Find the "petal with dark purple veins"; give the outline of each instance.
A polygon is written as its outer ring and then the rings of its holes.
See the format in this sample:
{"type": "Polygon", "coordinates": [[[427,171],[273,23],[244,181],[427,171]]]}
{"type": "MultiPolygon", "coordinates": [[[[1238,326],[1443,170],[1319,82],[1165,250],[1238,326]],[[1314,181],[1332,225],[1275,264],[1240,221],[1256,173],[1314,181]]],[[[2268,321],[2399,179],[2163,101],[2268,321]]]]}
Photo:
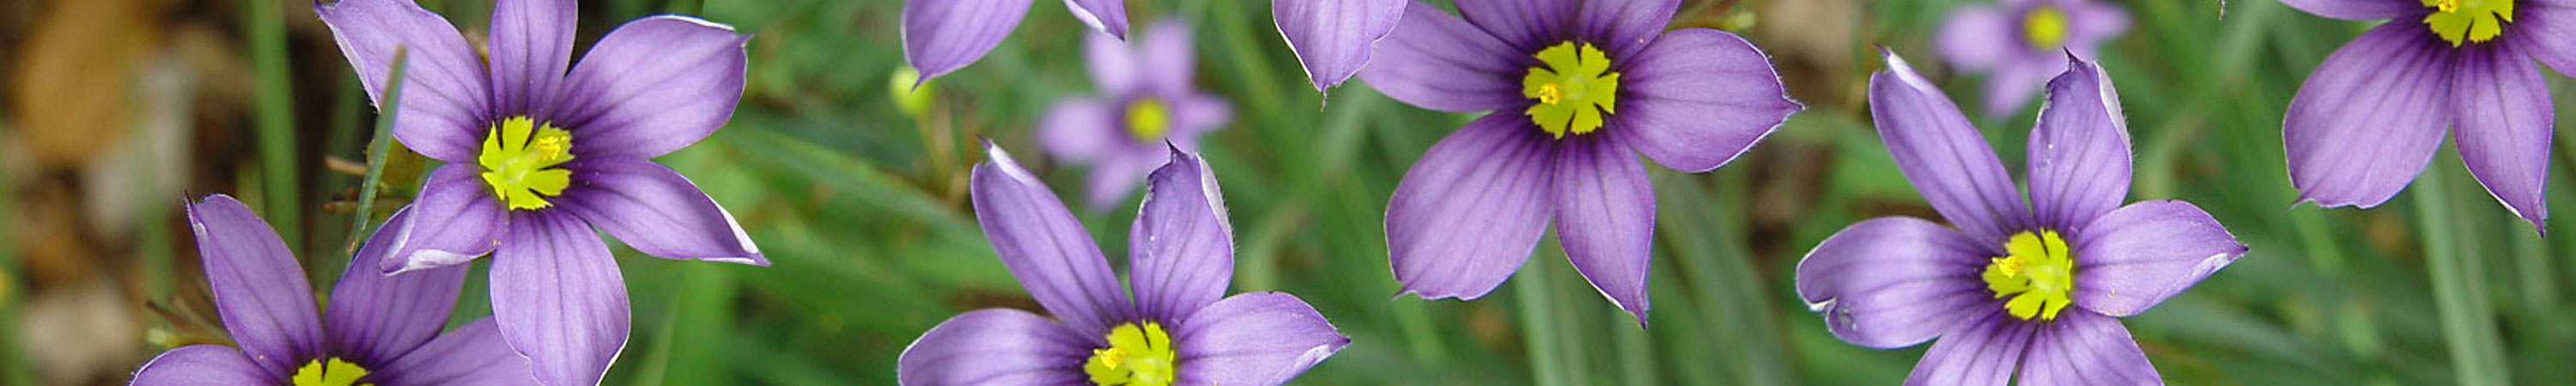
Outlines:
{"type": "Polygon", "coordinates": [[[1796,268],[1795,285],[1799,297],[1824,318],[1829,331],[1843,341],[1860,346],[1887,349],[1914,345],[1941,335],[1981,313],[2000,313],[2004,310],[1979,279],[1989,249],[1940,224],[1908,217],[1883,217],[1856,223],[1829,237],[1801,259],[1796,268]]]}
{"type": "Polygon", "coordinates": [[[217,310],[225,327],[243,354],[273,375],[282,379],[305,361],[323,355],[324,338],[313,294],[302,270],[286,245],[267,223],[234,198],[218,194],[188,205],[186,209],[217,310]]]}
{"type": "Polygon", "coordinates": [[[1871,77],[1870,106],[1877,130],[1903,173],[1933,208],[1975,242],[2001,245],[2009,234],[2025,229],[2029,220],[2026,208],[2010,177],[1983,136],[1941,91],[1915,72],[1903,59],[1889,52],[1885,55],[1889,69],[1871,77]]]}
{"type": "Polygon", "coordinates": [[[922,83],[973,63],[993,49],[1019,25],[1029,8],[1030,0],[906,0],[901,18],[903,46],[908,64],[920,72],[922,83]]]}
{"type": "Polygon", "coordinates": [[[505,341],[495,320],[487,317],[470,322],[418,346],[407,354],[384,365],[369,376],[377,384],[426,385],[537,385],[527,358],[512,350],[505,341]]]}
{"type": "Polygon", "coordinates": [[[731,27],[685,16],[664,15],[633,20],[601,37],[567,76],[562,104],[555,109],[555,124],[573,133],[573,151],[581,157],[608,156],[657,157],[701,141],[728,121],[744,91],[747,58],[744,45],[751,36],[735,33],[731,27]]]}
{"type": "Polygon", "coordinates": [[[489,27],[490,37],[488,42],[493,99],[498,113],[504,116],[538,114],[555,101],[556,86],[562,82],[570,61],[577,17],[577,3],[572,0],[498,0],[495,4],[489,27]]]}
{"type": "Polygon", "coordinates": [[[1076,97],[1057,102],[1039,121],[1035,134],[1042,150],[1055,159],[1080,163],[1091,163],[1118,152],[1132,150],[1134,142],[1120,121],[1123,113],[1106,101],[1094,98],[1076,97]]]}
{"type": "MultiPolygon", "coordinates": [[[[1497,37],[1523,52],[1534,52],[1568,38],[1577,16],[1578,0],[1487,0],[1483,1],[1464,1],[1454,4],[1463,18],[1489,34],[1497,37]]],[[[1407,14],[1417,13],[1408,9],[1407,14]]]]}
{"type": "Polygon", "coordinates": [[[1130,231],[1131,279],[1134,297],[1142,318],[1178,322],[1223,297],[1234,272],[1233,230],[1218,182],[1204,159],[1174,148],[1169,163],[1152,173],[1147,186],[1147,195],[1130,231]]]}
{"type": "Polygon", "coordinates": [[[2130,205],[2109,213],[2089,225],[2072,240],[2076,265],[2075,289],[2070,295],[2077,306],[2116,317],[2135,315],[2188,288],[2229,265],[2247,251],[2220,223],[2196,206],[2180,201],[2148,201],[2130,205]]]}
{"type": "Polygon", "coordinates": [[[1620,110],[1608,117],[1614,126],[1607,129],[1637,151],[1667,167],[1688,172],[1707,172],[1729,163],[1779,127],[1804,106],[1786,97],[1786,90],[1766,55],[1746,40],[1724,31],[1694,28],[1671,31],[1626,63],[1620,110]]]}
{"type": "MultiPolygon", "coordinates": [[[[335,286],[323,315],[330,351],[354,363],[388,363],[437,335],[446,324],[470,266],[459,265],[394,275],[382,274],[378,260],[389,258],[392,247],[405,229],[387,229],[375,233],[359,249],[335,286]]],[[[416,224],[410,221],[411,207],[396,212],[384,222],[384,227],[407,227],[416,224]]]]}
{"type": "Polygon", "coordinates": [[[2030,385],[2164,385],[2161,377],[2124,326],[2117,319],[2078,309],[2065,312],[2051,322],[2039,326],[2020,369],[2020,383],[2030,385]]]}
{"type": "Polygon", "coordinates": [[[231,347],[201,344],[175,348],[158,355],[138,369],[128,384],[132,386],[240,385],[267,385],[286,384],[287,377],[271,373],[242,352],[231,347]]]}
{"type": "Polygon", "coordinates": [[[1173,339],[1178,351],[1177,375],[1183,384],[1266,386],[1283,384],[1330,357],[1349,344],[1350,339],[1343,335],[1312,307],[1295,296],[1278,292],[1261,292],[1236,295],[1214,303],[1183,326],[1173,339]]]}
{"type": "Polygon", "coordinates": [[[1655,221],[1655,195],[1643,165],[1627,147],[1608,138],[1575,137],[1560,140],[1557,145],[1556,170],[1553,180],[1553,205],[1558,238],[1568,258],[1598,291],[1643,325],[1649,308],[1647,285],[1652,268],[1651,251],[1655,221]]]}
{"type": "Polygon", "coordinates": [[[1085,384],[1089,380],[1081,367],[1100,337],[1083,335],[1045,318],[1022,311],[1006,309],[984,309],[957,315],[932,328],[908,346],[897,358],[898,384],[908,386],[1031,385],[1066,385],[1085,384]]]}
{"type": "Polygon", "coordinates": [[[1552,208],[1550,186],[1555,172],[1554,150],[1543,133],[1516,114],[1490,114],[1464,126],[1430,148],[1407,172],[1388,203],[1386,227],[1392,269],[1402,286],[1401,291],[1426,298],[1479,298],[1494,289],[1524,263],[1546,229],[1552,208]]]}
{"type": "Polygon", "coordinates": [[[976,166],[971,173],[970,194],[975,212],[997,255],[1032,297],[1075,332],[1084,336],[1105,337],[1111,326],[1128,320],[1132,307],[1114,272],[1085,228],[1045,184],[1022,167],[997,145],[985,142],[987,162],[976,166]]]}
{"type": "Polygon", "coordinates": [[[460,265],[493,251],[509,228],[509,212],[481,178],[479,165],[452,162],[435,170],[422,184],[421,193],[405,211],[416,213],[415,219],[426,219],[421,223],[382,226],[376,233],[394,232],[396,236],[386,239],[394,241],[386,250],[389,255],[378,260],[370,260],[380,271],[388,273],[439,268],[460,265]]]}
{"type": "Polygon", "coordinates": [[[2546,190],[2555,118],[2554,104],[2538,65],[2527,58],[2520,46],[2511,44],[2494,44],[2463,50],[2453,102],[2457,121],[2453,134],[2463,162],[2488,191],[2518,216],[2540,229],[2548,214],[2546,190]]]}
{"type": "Polygon", "coordinates": [[[2074,234],[2094,219],[2119,207],[2127,196],[2132,178],[2132,156],[2125,118],[2119,97],[2107,73],[2093,63],[2070,55],[2067,71],[2048,84],[2049,92],[2027,146],[2030,205],[2040,226],[2074,234]]]}
{"type": "Polygon", "coordinates": [[[1124,0],[1064,0],[1069,12],[1078,20],[1095,30],[1122,39],[1127,38],[1129,26],[1124,0]]]}
{"type": "Polygon", "coordinates": [[[2328,207],[2350,206],[2375,207],[2393,197],[2418,175],[2434,154],[2452,120],[2455,55],[2446,44],[2417,22],[2387,22],[2352,40],[2326,59],[2308,78],[2287,108],[2284,131],[2289,173],[2303,200],[2328,207]]]}
{"type": "MultiPolygon", "coordinates": [[[[1524,103],[1520,82],[1529,65],[1536,64],[1530,50],[1519,49],[1436,7],[1415,2],[1409,5],[1395,31],[1377,44],[1371,63],[1360,70],[1359,76],[1373,88],[1394,99],[1422,108],[1453,112],[1470,112],[1502,109],[1524,103]]],[[[1493,4],[1519,0],[1498,0],[1493,4]]]]}
{"type": "Polygon", "coordinates": [[[1978,4],[1962,6],[1949,14],[1934,35],[1934,48],[1943,61],[1960,70],[1975,72],[1991,71],[2001,66],[2005,61],[2025,55],[2026,45],[2021,44],[2015,18],[1999,6],[1978,4]]]}
{"type": "Polygon", "coordinates": [[[2505,27],[2509,29],[2503,35],[2512,44],[2563,75],[2576,75],[2576,1],[2563,4],[2552,4],[2532,1],[2517,8],[2517,22],[2505,27]]]}
{"type": "Polygon", "coordinates": [[[640,158],[580,158],[562,166],[573,172],[573,180],[582,182],[566,189],[556,201],[562,208],[637,250],[656,257],[713,261],[765,266],[770,264],[732,215],[684,176],[662,165],[640,158]]]}
{"type": "Polygon", "coordinates": [[[1316,89],[1321,92],[1348,79],[1369,63],[1374,46],[1396,28],[1410,2],[1406,0],[1274,0],[1273,14],[1276,27],[1296,55],[1316,89]]]}
{"type": "Polygon", "coordinates": [[[380,103],[385,81],[389,79],[397,51],[407,52],[408,63],[393,133],[407,148],[432,158],[450,162],[472,162],[489,121],[493,120],[486,67],[477,50],[444,18],[405,0],[343,0],[335,2],[315,2],[315,11],[332,31],[334,39],[373,103],[380,103]]]}
{"type": "Polygon", "coordinates": [[[525,212],[514,215],[511,230],[489,269],[493,317],[509,347],[528,358],[535,378],[548,385],[596,385],[622,350],[629,336],[630,312],[625,285],[613,255],[593,230],[576,218],[562,213],[525,212]]]}
{"type": "Polygon", "coordinates": [[[2411,15],[2421,15],[2426,8],[2424,4],[2414,0],[2281,0],[2284,4],[2311,14],[2336,19],[2361,21],[2399,18],[2411,15]]]}
{"type": "Polygon", "coordinates": [[[1680,0],[1589,0],[1582,3],[1577,22],[1577,35],[1599,44],[1614,60],[1630,57],[1657,39],[1657,34],[1662,33],[1680,7],[1680,0]]]}
{"type": "Polygon", "coordinates": [[[2034,336],[2034,324],[2020,321],[1999,310],[1968,314],[1977,315],[1954,331],[1947,333],[1924,354],[1905,382],[1906,386],[2004,386],[2013,375],[2015,368],[2023,361],[2025,352],[2034,336]]]}

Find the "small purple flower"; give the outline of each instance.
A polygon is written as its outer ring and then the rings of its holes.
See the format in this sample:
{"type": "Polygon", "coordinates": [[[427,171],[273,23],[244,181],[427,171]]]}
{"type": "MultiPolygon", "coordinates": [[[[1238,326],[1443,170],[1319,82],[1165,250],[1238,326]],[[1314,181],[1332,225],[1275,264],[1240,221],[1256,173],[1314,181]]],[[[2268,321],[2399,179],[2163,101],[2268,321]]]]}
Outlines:
{"type": "Polygon", "coordinates": [[[597,232],[602,230],[650,256],[765,265],[769,264],[728,213],[680,174],[651,160],[706,138],[729,119],[744,88],[747,38],[726,26],[684,16],[656,16],[631,21],[601,37],[577,65],[570,65],[576,8],[571,0],[500,0],[492,17],[488,61],[446,19],[405,0],[344,0],[315,6],[371,97],[380,93],[398,49],[409,51],[402,106],[378,106],[397,113],[392,134],[412,150],[447,163],[430,174],[408,210],[426,221],[385,227],[396,236],[380,269],[389,273],[454,266],[491,253],[491,297],[498,328],[511,348],[531,358],[538,379],[549,385],[595,385],[623,347],[629,332],[629,304],[616,262],[597,232]]]}
{"type": "Polygon", "coordinates": [[[1391,198],[1386,219],[1391,266],[1404,291],[1421,297],[1475,299],[1489,293],[1522,265],[1554,217],[1560,243],[1575,267],[1609,300],[1644,322],[1656,201],[1639,153],[1673,169],[1696,173],[1717,169],[1750,148],[1804,106],[1788,98],[1774,68],[1758,48],[1734,34],[1700,27],[1664,31],[1679,6],[1678,0],[1493,0],[1457,2],[1462,17],[1416,2],[1361,76],[1380,92],[1418,107],[1451,112],[1497,111],[1467,124],[1432,147],[1408,172],[1391,198]]]}
{"type": "Polygon", "coordinates": [[[1175,147],[1169,148],[1170,163],[1152,173],[1145,201],[1130,232],[1130,290],[1125,289],[1090,235],[1049,189],[997,146],[985,143],[990,162],[974,168],[971,191],[977,217],[1005,266],[1056,320],[1013,309],[985,309],[957,315],[922,334],[898,358],[898,382],[910,386],[1005,384],[1010,385],[1202,385],[1257,386],[1282,384],[1334,354],[1350,342],[1320,314],[1294,295],[1269,291],[1223,297],[1234,271],[1232,232],[1217,181],[1203,159],[1175,147]]]}
{"type": "MultiPolygon", "coordinates": [[[[370,238],[360,249],[333,291],[328,309],[318,308],[301,267],[269,225],[239,202],[226,195],[214,195],[186,207],[219,315],[240,349],[215,345],[192,345],[166,351],[135,372],[131,385],[251,385],[342,386],[365,384],[388,385],[535,385],[526,359],[509,350],[489,317],[441,334],[467,273],[464,267],[437,268],[396,277],[379,274],[369,257],[384,256],[393,241],[382,232],[370,238]]],[[[409,211],[398,211],[385,226],[403,227],[409,211]]]]}
{"type": "Polygon", "coordinates": [[[1959,70],[1987,75],[1983,104],[1986,116],[2002,116],[2012,114],[2040,92],[2042,84],[2065,70],[2064,53],[2071,51],[2077,55],[2093,57],[2100,44],[2125,32],[2129,25],[2128,13],[2117,5],[2091,0],[2000,0],[1999,4],[1966,6],[1951,13],[1937,34],[1935,46],[1942,59],[1959,70]]]}
{"type": "MultiPolygon", "coordinates": [[[[1319,92],[1344,81],[1368,63],[1374,43],[1388,35],[1401,15],[1403,0],[1274,0],[1273,8],[1275,25],[1299,58],[1319,92]]],[[[907,0],[901,22],[907,63],[921,72],[924,82],[974,63],[998,45],[1023,19],[1032,0],[907,0]]],[[[1127,38],[1128,24],[1124,5],[1118,0],[1065,0],[1068,9],[1091,28],[1121,40],[1127,38]]]]}
{"type": "Polygon", "coordinates": [[[1938,338],[1907,379],[1907,385],[2003,385],[2017,374],[2025,385],[2111,385],[2162,384],[2160,376],[2117,318],[2137,315],[2227,266],[2247,251],[2222,225],[2194,205],[2179,201],[2149,201],[2122,206],[2131,182],[2131,151],[2119,100],[2111,81],[2095,64],[2068,53],[2068,71],[2047,84],[2048,94],[2028,144],[2028,201],[2024,199],[1992,149],[1954,104],[1892,52],[1886,54],[1889,69],[1872,77],[1870,111],[1899,169],[1952,227],[1910,217],[1884,217],[1856,223],[1821,242],[1796,267],[1796,290],[1838,339],[1861,346],[1891,350],[1938,338]]]}
{"type": "Polygon", "coordinates": [[[1232,109],[1221,97],[1193,89],[1190,81],[1194,68],[1189,26],[1177,20],[1166,20],[1151,28],[1136,47],[1101,34],[1091,34],[1085,45],[1090,71],[1102,94],[1097,98],[1078,98],[1058,103],[1043,119],[1037,134],[1047,154],[1070,163],[1092,165],[1085,202],[1094,209],[1108,207],[1126,196],[1140,180],[1168,159],[1167,142],[1193,152],[1200,137],[1223,126],[1231,117],[1232,109]]]}
{"type": "Polygon", "coordinates": [[[2309,76],[2287,109],[2284,132],[2289,172],[2304,201],[2328,207],[2376,207],[2393,197],[2422,171],[2446,135],[2452,137],[2467,168],[2503,205],[2538,228],[2547,216],[2545,192],[2556,113],[2537,60],[2564,74],[2576,71],[2576,0],[2283,0],[2287,4],[2315,15],[2346,20],[2394,19],[2368,31],[2337,50],[2309,76]]]}

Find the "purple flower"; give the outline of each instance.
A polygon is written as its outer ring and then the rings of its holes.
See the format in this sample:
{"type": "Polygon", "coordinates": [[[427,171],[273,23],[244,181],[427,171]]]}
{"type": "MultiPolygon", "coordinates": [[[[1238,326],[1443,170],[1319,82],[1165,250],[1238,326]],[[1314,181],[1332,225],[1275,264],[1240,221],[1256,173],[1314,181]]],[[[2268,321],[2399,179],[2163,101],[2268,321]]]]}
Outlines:
{"type": "Polygon", "coordinates": [[[447,20],[406,0],[346,0],[315,6],[370,95],[378,95],[398,49],[409,51],[402,106],[378,106],[397,113],[392,134],[412,150],[447,163],[430,174],[408,210],[427,222],[385,227],[396,236],[380,270],[398,272],[452,266],[492,253],[491,297],[499,331],[513,349],[530,357],[538,379],[550,385],[594,385],[624,346],[629,330],[629,305],[616,263],[597,231],[605,231],[650,256],[768,265],[767,261],[725,210],[680,174],[651,160],[704,139],[729,119],[744,87],[747,37],[721,25],[683,16],[656,16],[631,21],[601,37],[577,65],[569,65],[576,10],[571,0],[500,0],[492,17],[488,64],[447,20]]]}
{"type": "Polygon", "coordinates": [[[2028,201],[2024,200],[1994,152],[1954,104],[1891,52],[1885,55],[1890,69],[1872,77],[1870,111],[1899,169],[1953,228],[1911,217],[1884,217],[1856,223],[1821,242],[1796,268],[1796,290],[1837,338],[1856,345],[1884,349],[1911,346],[1939,337],[1908,377],[1907,385],[2003,385],[2018,372],[2021,384],[2162,384],[2162,379],[2117,318],[2138,314],[2229,265],[2248,250],[2207,213],[2182,201],[2148,201],[2123,206],[2131,177],[2131,151],[2119,100],[2109,78],[2094,64],[2068,54],[2068,71],[2047,84],[2048,95],[2028,144],[2028,201]]]}
{"type": "Polygon", "coordinates": [[[1146,199],[1130,232],[1130,288],[1126,290],[1089,234],[1047,187],[990,142],[985,144],[990,162],[974,168],[971,190],[975,211],[1003,264],[1056,320],[1013,309],[985,309],[957,315],[922,334],[898,358],[898,382],[910,386],[987,384],[1212,385],[1280,385],[1337,352],[1350,342],[1313,308],[1291,294],[1266,292],[1223,297],[1233,274],[1232,231],[1216,179],[1202,158],[1173,147],[1169,164],[1152,173],[1146,199]]]}
{"type": "Polygon", "coordinates": [[[1406,175],[1390,201],[1386,223],[1392,268],[1404,292],[1427,298],[1475,299],[1487,294],[1517,270],[1554,217],[1558,236],[1572,264],[1615,304],[1644,321],[1656,200],[1638,152],[1672,169],[1703,173],[1728,163],[1804,107],[1789,98],[1766,56],[1748,41],[1726,32],[1702,28],[1665,29],[1679,5],[1677,0],[1496,0],[1457,2],[1462,18],[1417,2],[1360,76],[1380,92],[1418,107],[1451,112],[1497,111],[1467,124],[1429,149],[1406,175]]]}
{"type": "MultiPolygon", "coordinates": [[[[402,232],[378,233],[363,245],[333,291],[328,309],[318,308],[301,267],[269,225],[232,197],[216,194],[186,207],[219,315],[240,349],[215,345],[191,345],[164,352],[136,372],[131,385],[421,385],[444,384],[477,385],[536,384],[525,359],[509,350],[489,317],[441,334],[467,273],[464,267],[438,268],[395,277],[380,274],[368,258],[384,255],[393,240],[384,235],[402,232]]],[[[405,228],[408,211],[398,211],[385,226],[405,228]]]]}
{"type": "Polygon", "coordinates": [[[1194,68],[1189,27],[1177,20],[1167,20],[1151,28],[1136,47],[1101,34],[1090,34],[1085,50],[1090,70],[1102,93],[1098,98],[1078,98],[1058,103],[1044,118],[1037,131],[1044,150],[1054,157],[1071,163],[1092,165],[1085,202],[1092,208],[1105,208],[1124,198],[1140,180],[1168,159],[1166,142],[1194,152],[1200,136],[1222,127],[1232,116],[1231,107],[1220,97],[1193,89],[1190,81],[1194,68]]]}
{"type": "MultiPolygon", "coordinates": [[[[1274,21],[1320,92],[1349,78],[1370,60],[1370,47],[1390,33],[1401,14],[1403,0],[1275,0],[1273,6],[1274,21]]],[[[974,63],[998,45],[1022,20],[1032,0],[907,0],[901,22],[907,63],[921,72],[924,82],[974,63]]],[[[1129,28],[1124,5],[1117,0],[1065,0],[1068,9],[1091,28],[1123,40],[1129,28]]]]}
{"type": "Polygon", "coordinates": [[[2289,173],[2303,200],[2329,207],[2374,207],[2388,201],[2420,173],[2446,135],[2451,135],[2468,170],[2507,208],[2538,227],[2547,216],[2545,193],[2556,112],[2536,59],[2564,74],[2576,71],[2576,0],[2283,0],[2286,4],[2316,15],[2345,20],[2394,19],[2370,30],[2334,52],[2312,73],[2288,107],[2284,131],[2289,173]]]}
{"type": "Polygon", "coordinates": [[[2117,5],[2089,0],[1999,0],[2000,4],[1967,6],[1951,13],[1937,34],[1935,46],[1942,59],[1962,71],[1987,74],[1984,96],[1984,113],[1991,116],[2009,115],[2018,110],[2040,91],[2042,84],[2065,70],[2064,52],[2093,57],[2100,44],[2125,32],[2129,24],[2128,14],[2117,5]]]}

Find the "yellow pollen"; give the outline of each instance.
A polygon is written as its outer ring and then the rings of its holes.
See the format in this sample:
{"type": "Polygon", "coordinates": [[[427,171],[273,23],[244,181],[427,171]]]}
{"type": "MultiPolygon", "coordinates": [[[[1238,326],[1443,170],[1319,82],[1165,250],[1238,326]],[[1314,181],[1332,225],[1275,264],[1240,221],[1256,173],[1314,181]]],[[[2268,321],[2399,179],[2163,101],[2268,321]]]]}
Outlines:
{"type": "Polygon", "coordinates": [[[2028,11],[2024,17],[2024,37],[2031,46],[2043,49],[2053,49],[2059,47],[2070,35],[2070,21],[2067,14],[2061,9],[2051,6],[2039,6],[2028,11]]]}
{"type": "Polygon", "coordinates": [[[1153,142],[1162,139],[1170,128],[1170,109],[1164,102],[1151,98],[1140,98],[1130,103],[1126,113],[1126,122],[1131,135],[1141,142],[1153,142]]]}
{"type": "Polygon", "coordinates": [[[2436,11],[2426,16],[2421,21],[2433,32],[2456,47],[2473,42],[2483,43],[2494,40],[2504,32],[2505,25],[2514,21],[2516,0],[2421,0],[2421,4],[2436,11]]]}
{"type": "Polygon", "coordinates": [[[1093,354],[1085,363],[1083,369],[1093,383],[1102,386],[1168,386],[1176,383],[1176,349],[1163,327],[1154,322],[1120,324],[1107,335],[1110,347],[1092,350],[1093,354]]]}
{"type": "Polygon", "coordinates": [[[1991,258],[1981,277],[1998,299],[2010,297],[2004,306],[2008,313],[2023,320],[2052,320],[2066,307],[2071,304],[2074,274],[2073,256],[2064,239],[2055,231],[2044,230],[2036,232],[2023,232],[2011,236],[2006,244],[2007,256],[1991,258]]]}
{"type": "Polygon", "coordinates": [[[325,360],[313,360],[298,368],[290,378],[293,386],[372,386],[371,383],[357,383],[369,373],[364,367],[335,358],[329,358],[326,364],[325,360]]]}
{"type": "Polygon", "coordinates": [[[1548,83],[1540,86],[1537,98],[1542,103],[1549,105],[1557,105],[1562,99],[1562,86],[1557,83],[1548,83]]]}
{"type": "Polygon", "coordinates": [[[559,195],[570,185],[570,171],[557,167],[575,158],[569,151],[572,145],[570,132],[535,122],[527,117],[514,117],[503,120],[488,130],[476,162],[485,170],[479,175],[510,210],[534,210],[552,206],[546,198],[559,195]]]}
{"type": "Polygon", "coordinates": [[[1610,71],[1612,62],[1602,50],[1588,43],[1579,43],[1568,41],[1542,50],[1535,55],[1542,65],[1529,68],[1523,80],[1525,97],[1539,102],[1524,110],[1535,125],[1555,138],[1562,138],[1568,134],[1587,134],[1602,128],[1608,115],[1615,114],[1620,73],[1610,71]]]}

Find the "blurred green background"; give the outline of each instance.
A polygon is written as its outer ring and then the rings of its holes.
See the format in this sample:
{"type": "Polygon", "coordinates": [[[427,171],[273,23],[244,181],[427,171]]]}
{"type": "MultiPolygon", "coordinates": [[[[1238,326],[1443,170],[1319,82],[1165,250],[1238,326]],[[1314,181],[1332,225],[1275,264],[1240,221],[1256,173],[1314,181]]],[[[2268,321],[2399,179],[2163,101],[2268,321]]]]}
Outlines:
{"type": "MultiPolygon", "coordinates": [[[[1686,0],[1675,26],[1733,29],[1770,52],[1805,111],[1733,165],[1702,175],[1652,168],[1660,200],[1649,327],[1640,329],[1583,283],[1551,241],[1502,289],[1476,303],[1396,298],[1381,224],[1388,196],[1414,158],[1472,116],[1425,111],[1379,95],[1357,79],[1325,96],[1313,92],[1258,1],[1130,0],[1133,21],[1178,17],[1196,26],[1200,86],[1232,99],[1237,119],[1203,144],[1230,203],[1239,251],[1234,292],[1287,290],[1313,304],[1355,342],[1295,382],[1332,385],[1897,384],[1925,349],[1871,350],[1836,341],[1792,293],[1793,266],[1817,241],[1858,220],[1895,214],[1936,218],[1893,166],[1867,118],[1865,86],[1880,44],[1905,55],[1972,108],[1982,79],[1942,69],[1928,42],[1943,16],[1968,0],[1686,0]]],[[[1054,166],[1037,150],[1030,127],[1052,102],[1093,92],[1080,59],[1082,27],[1055,1],[1035,1],[1023,26],[982,62],[938,80],[926,111],[899,110],[894,76],[902,66],[898,0],[584,0],[577,51],[624,21],[653,13],[690,13],[752,33],[748,89],[730,125],[698,145],[663,158],[731,210],[776,264],[772,268],[654,259],[617,246],[634,308],[634,335],[607,384],[892,385],[895,357],[921,332],[958,312],[991,306],[1038,310],[994,257],[968,207],[965,186],[979,135],[1016,152],[1063,195],[1076,198],[1084,169],[1054,166]]],[[[393,153],[370,213],[356,214],[375,115],[307,0],[13,0],[0,3],[0,81],[9,97],[0,115],[0,309],[0,384],[115,384],[158,351],[181,344],[229,342],[213,311],[179,203],[210,192],[241,195],[288,236],[318,288],[327,288],[345,265],[353,220],[377,221],[413,193],[425,158],[393,153]]],[[[2371,25],[2320,18],[2268,1],[2179,0],[2128,1],[2134,28],[2101,51],[2129,114],[2138,170],[2132,200],[2185,199],[2210,210],[2253,252],[2192,290],[2126,323],[2169,383],[2189,385],[2556,384],[2576,374],[2576,242],[2550,242],[2495,204],[2446,149],[2408,192],[2375,211],[2293,206],[2280,141],[2283,110],[2309,72],[2333,50],[2371,25]]],[[[2034,105],[2013,116],[1977,119],[2017,175],[2034,105]]],[[[1103,212],[1076,210],[1118,265],[1136,201],[1103,212]]],[[[2576,138],[2560,135],[2551,184],[2553,206],[2576,209],[2576,138]]],[[[490,0],[419,0],[481,40],[490,0]]],[[[458,321],[489,315],[479,267],[459,306],[458,321]]],[[[2548,223],[2554,235],[2576,230],[2565,215],[2548,223]]],[[[2556,96],[2569,95],[2569,79],[2549,75],[2556,96]]]]}

